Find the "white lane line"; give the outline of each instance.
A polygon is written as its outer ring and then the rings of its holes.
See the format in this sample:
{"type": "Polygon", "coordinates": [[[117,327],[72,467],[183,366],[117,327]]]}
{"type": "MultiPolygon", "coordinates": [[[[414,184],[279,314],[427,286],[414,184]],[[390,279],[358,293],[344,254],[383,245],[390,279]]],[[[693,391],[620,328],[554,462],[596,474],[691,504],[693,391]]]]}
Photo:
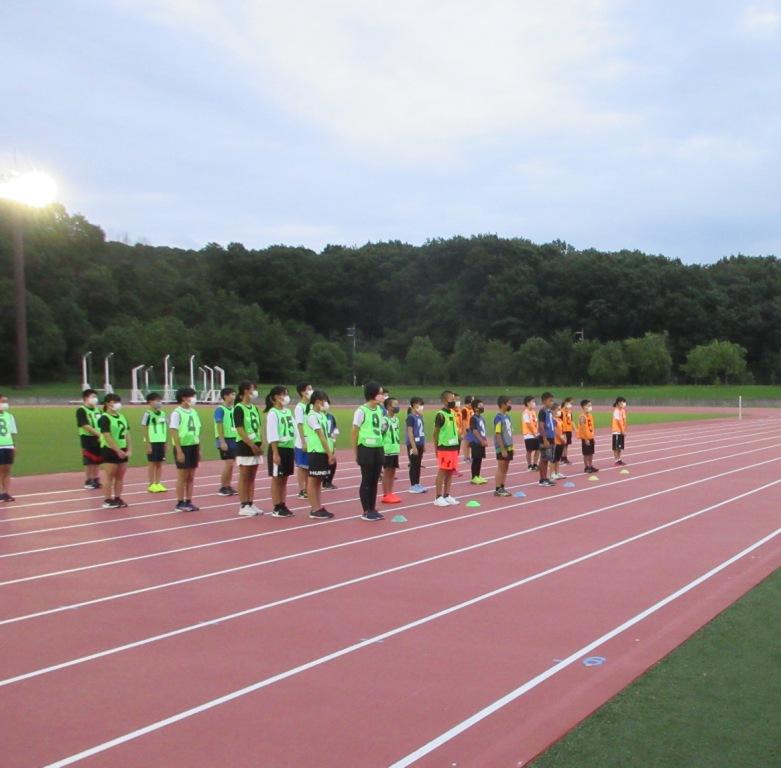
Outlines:
{"type": "Polygon", "coordinates": [[[780,527],[690,582],[574,652],[569,656],[482,709],[438,736],[411,753],[393,763],[389,768],[406,768],[505,706],[519,698],[594,650],[660,610],[741,559],[771,541],[781,533],[780,527]]]}
{"type": "MultiPolygon", "coordinates": [[[[530,501],[513,503],[500,507],[428,523],[404,529],[399,529],[382,534],[348,541],[291,554],[185,578],[76,603],[0,620],[0,626],[52,615],[66,611],[99,604],[198,581],[222,575],[229,574],[309,555],[332,551],[359,544],[409,533],[472,518],[476,518],[496,512],[548,501],[554,497],[546,497],[530,501]]],[[[537,526],[521,533],[529,532],[587,517],[605,511],[676,491],[736,473],[745,471],[748,467],[741,467],[619,502],[566,518],[537,526]]],[[[212,624],[226,619],[213,619],[212,624]]],[[[780,457],[769,461],[781,461],[780,457]]]]}
{"type": "MultiPolygon", "coordinates": [[[[781,482],[777,480],[692,514],[627,538],[545,570],[394,628],[231,692],[147,725],[52,763],[45,768],[60,768],[101,753],[242,697],[385,640],[475,605],[552,574],[594,558],[682,522],[706,511],[744,498],[781,482]]],[[[738,560],[774,538],[781,530],[777,529],[740,552],[589,644],[543,674],[549,676],[578,658],[665,606],[738,560]]],[[[421,756],[448,740],[449,731],[428,744],[439,742],[434,746],[425,745],[413,754],[421,756]]],[[[400,768],[417,759],[404,762],[409,756],[394,764],[394,768],[400,768]]],[[[449,738],[457,736],[456,726],[449,738]]]]}

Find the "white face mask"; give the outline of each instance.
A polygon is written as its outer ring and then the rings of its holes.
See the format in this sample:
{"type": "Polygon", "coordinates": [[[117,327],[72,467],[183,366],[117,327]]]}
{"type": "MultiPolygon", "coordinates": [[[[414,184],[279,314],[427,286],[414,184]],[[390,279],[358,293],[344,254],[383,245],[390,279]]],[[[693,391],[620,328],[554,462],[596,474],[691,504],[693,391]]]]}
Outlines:
{"type": "Polygon", "coordinates": [[[571,410],[573,408],[573,404],[571,403],[567,403],[565,407],[571,410]]]}
{"type": "Polygon", "coordinates": [[[11,405],[7,402],[0,402],[0,411],[5,411],[9,410],[10,406],[11,405]]]}
{"type": "Polygon", "coordinates": [[[253,400],[257,400],[259,396],[259,394],[257,390],[253,390],[251,393],[251,399],[253,400]]]}
{"type": "Polygon", "coordinates": [[[326,411],[328,411],[330,407],[330,403],[326,401],[323,401],[321,405],[321,410],[326,411]]]}
{"type": "Polygon", "coordinates": [[[287,407],[290,403],[290,396],[288,395],[284,395],[282,399],[282,405],[283,407],[287,407]]]}
{"type": "Polygon", "coordinates": [[[184,404],[190,407],[194,406],[197,402],[197,397],[192,397],[184,399],[184,404]]]}
{"type": "Polygon", "coordinates": [[[456,407],[459,408],[461,407],[461,402],[460,400],[456,400],[455,403],[456,403],[456,407]]]}
{"type": "Polygon", "coordinates": [[[120,402],[113,402],[112,404],[111,402],[111,406],[114,410],[118,411],[122,409],[122,403],[120,402]]]}
{"type": "Polygon", "coordinates": [[[98,403],[98,398],[95,396],[90,396],[89,398],[88,396],[86,403],[90,406],[96,406],[98,403]]]}

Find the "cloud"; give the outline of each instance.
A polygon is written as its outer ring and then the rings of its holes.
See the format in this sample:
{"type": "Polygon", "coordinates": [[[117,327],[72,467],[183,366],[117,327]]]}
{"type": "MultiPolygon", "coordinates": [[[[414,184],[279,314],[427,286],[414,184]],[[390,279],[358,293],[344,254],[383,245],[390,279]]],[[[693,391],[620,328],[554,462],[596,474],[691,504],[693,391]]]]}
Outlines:
{"type": "Polygon", "coordinates": [[[597,129],[618,119],[611,110],[590,103],[589,94],[621,76],[620,37],[609,17],[616,0],[564,0],[556,4],[509,0],[416,2],[400,0],[392,4],[366,3],[361,0],[303,1],[286,3],[246,0],[169,0],[139,4],[124,1],[129,9],[142,8],[152,19],[201,36],[240,64],[246,83],[300,119],[348,143],[420,156],[475,138],[498,136],[510,132],[537,136],[552,131],[597,129]]]}
{"type": "Polygon", "coordinates": [[[781,8],[778,3],[773,0],[769,0],[766,2],[749,5],[745,12],[743,19],[743,28],[750,34],[757,37],[773,37],[776,33],[781,25],[781,8]]]}

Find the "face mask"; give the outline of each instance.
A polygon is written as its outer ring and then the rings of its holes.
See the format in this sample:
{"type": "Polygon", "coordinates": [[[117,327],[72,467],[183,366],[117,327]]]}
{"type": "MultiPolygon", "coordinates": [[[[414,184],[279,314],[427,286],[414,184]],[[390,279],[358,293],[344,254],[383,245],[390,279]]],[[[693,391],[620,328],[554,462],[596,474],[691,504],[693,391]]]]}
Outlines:
{"type": "Polygon", "coordinates": [[[328,411],[330,407],[330,403],[326,401],[323,401],[321,405],[321,410],[326,411],[328,411]]]}
{"type": "Polygon", "coordinates": [[[282,399],[282,403],[283,407],[287,407],[289,405],[290,401],[290,396],[288,395],[284,395],[282,399]]]}
{"type": "Polygon", "coordinates": [[[477,413],[481,414],[484,413],[485,410],[483,406],[478,406],[477,411],[477,413]]]}
{"type": "Polygon", "coordinates": [[[0,402],[0,411],[5,411],[9,410],[10,406],[10,404],[6,402],[2,402],[1,404],[0,402]]]}
{"type": "Polygon", "coordinates": [[[456,402],[455,400],[451,400],[446,403],[446,406],[450,409],[454,409],[456,406],[456,402]]]}
{"type": "Polygon", "coordinates": [[[586,412],[589,413],[592,411],[592,406],[586,406],[585,409],[586,412]]]}
{"type": "Polygon", "coordinates": [[[153,401],[151,404],[152,408],[157,411],[161,409],[161,402],[157,401],[153,401]]]}
{"type": "Polygon", "coordinates": [[[461,402],[460,400],[456,400],[455,403],[455,407],[460,408],[461,406],[461,402]]]}
{"type": "Polygon", "coordinates": [[[391,407],[390,412],[394,414],[398,414],[400,410],[399,406],[396,406],[392,408],[391,407]]]}
{"type": "Polygon", "coordinates": [[[98,398],[95,396],[91,396],[86,401],[87,405],[95,407],[98,403],[98,398]]]}
{"type": "Polygon", "coordinates": [[[573,404],[572,403],[568,403],[566,406],[567,409],[571,409],[573,408],[573,404]]]}
{"type": "Polygon", "coordinates": [[[512,405],[508,405],[507,408],[507,410],[508,412],[512,410],[512,405]]]}
{"type": "Polygon", "coordinates": [[[120,402],[113,402],[112,404],[111,402],[111,406],[114,410],[118,411],[122,409],[122,403],[120,402]]]}
{"type": "Polygon", "coordinates": [[[197,401],[197,397],[192,397],[184,399],[183,404],[187,406],[191,407],[195,405],[197,401]]]}
{"type": "Polygon", "coordinates": [[[251,399],[253,400],[257,400],[259,396],[259,394],[257,390],[253,390],[251,393],[251,399]]]}
{"type": "Polygon", "coordinates": [[[304,393],[306,399],[310,399],[312,395],[314,390],[312,389],[306,389],[304,393]]]}

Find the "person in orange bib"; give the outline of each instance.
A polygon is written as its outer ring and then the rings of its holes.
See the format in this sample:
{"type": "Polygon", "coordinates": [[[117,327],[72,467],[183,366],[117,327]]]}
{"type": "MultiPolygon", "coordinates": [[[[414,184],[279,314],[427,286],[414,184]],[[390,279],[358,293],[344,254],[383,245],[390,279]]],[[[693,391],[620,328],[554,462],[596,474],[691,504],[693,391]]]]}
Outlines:
{"type": "Polygon", "coordinates": [[[551,408],[553,412],[555,425],[554,446],[554,456],[552,464],[552,471],[549,477],[552,480],[566,479],[565,475],[561,474],[559,470],[564,451],[566,447],[566,440],[564,428],[565,424],[563,416],[563,407],[555,402],[551,408]]]}
{"type": "Polygon", "coordinates": [[[573,430],[573,422],[572,409],[574,405],[573,397],[566,397],[562,403],[562,413],[563,431],[565,442],[561,459],[561,463],[567,465],[572,464],[568,457],[568,447],[572,444],[573,430]]]}
{"type": "Polygon", "coordinates": [[[471,421],[475,413],[473,406],[474,395],[465,395],[462,407],[460,408],[462,444],[461,442],[462,455],[464,462],[469,462],[471,457],[471,450],[472,444],[469,439],[471,432],[471,421]]]}
{"type": "Polygon", "coordinates": [[[534,471],[538,470],[539,454],[538,421],[535,398],[527,395],[524,399],[524,410],[522,414],[521,421],[522,434],[526,451],[527,467],[530,471],[534,471]]]}
{"type": "Polygon", "coordinates": [[[585,399],[581,401],[581,412],[578,422],[577,434],[581,441],[582,452],[584,464],[584,473],[595,473],[599,471],[593,464],[593,458],[595,450],[595,426],[594,417],[592,412],[593,408],[592,404],[590,400],[585,399]]]}
{"type": "Polygon", "coordinates": [[[625,447],[625,437],[627,430],[626,398],[618,397],[614,403],[614,408],[612,418],[612,448],[616,466],[622,466],[626,463],[620,458],[625,447]]]}

